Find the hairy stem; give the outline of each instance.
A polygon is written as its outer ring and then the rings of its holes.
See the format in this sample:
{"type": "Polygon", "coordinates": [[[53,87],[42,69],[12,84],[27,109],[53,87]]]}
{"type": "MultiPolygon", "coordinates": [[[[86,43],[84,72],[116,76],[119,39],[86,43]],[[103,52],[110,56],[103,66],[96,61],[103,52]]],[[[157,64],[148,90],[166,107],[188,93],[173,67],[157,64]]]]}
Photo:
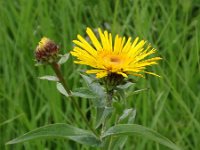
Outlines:
{"type": "MultiPolygon", "coordinates": [[[[106,88],[106,95],[107,93],[106,97],[107,103],[107,107],[112,107],[112,102],[114,91],[113,89],[109,90],[110,89],[106,88]]],[[[111,150],[112,142],[112,136],[110,136],[108,140],[108,144],[104,145],[107,146],[105,148],[109,150],[111,150]]],[[[102,131],[104,132],[106,129],[106,124],[109,118],[105,118],[104,122],[102,124],[102,131]]]]}

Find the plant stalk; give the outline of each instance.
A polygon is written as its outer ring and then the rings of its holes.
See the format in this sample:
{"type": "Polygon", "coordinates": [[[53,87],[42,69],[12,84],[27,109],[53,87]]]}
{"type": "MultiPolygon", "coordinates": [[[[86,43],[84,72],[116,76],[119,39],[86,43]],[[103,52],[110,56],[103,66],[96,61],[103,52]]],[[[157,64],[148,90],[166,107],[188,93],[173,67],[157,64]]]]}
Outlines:
{"type": "MultiPolygon", "coordinates": [[[[106,86],[106,93],[107,107],[112,107],[112,98],[113,100],[114,89],[110,89],[110,91],[106,86]]],[[[109,137],[108,146],[106,143],[106,147],[103,147],[109,150],[111,150],[112,142],[112,136],[109,137]]],[[[108,118],[105,118],[104,122],[102,124],[102,131],[104,132],[106,129],[106,124],[108,120],[108,118]]]]}
{"type": "Polygon", "coordinates": [[[64,79],[58,64],[54,62],[54,63],[51,64],[52,67],[58,78],[60,82],[61,83],[68,94],[69,95],[69,99],[71,100],[73,104],[76,108],[83,119],[90,130],[98,137],[99,137],[99,136],[95,130],[90,126],[89,122],[85,116],[84,115],[82,111],[81,110],[81,109],[72,95],[71,90],[70,92],[69,88],[66,83],[65,79],[64,79]]]}

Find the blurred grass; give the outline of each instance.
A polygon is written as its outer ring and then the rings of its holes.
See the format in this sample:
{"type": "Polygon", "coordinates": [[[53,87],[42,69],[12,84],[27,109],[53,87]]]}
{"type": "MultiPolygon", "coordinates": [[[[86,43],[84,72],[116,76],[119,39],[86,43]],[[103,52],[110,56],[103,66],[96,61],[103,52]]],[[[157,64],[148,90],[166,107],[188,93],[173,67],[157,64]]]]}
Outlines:
{"type": "MultiPolygon", "coordinates": [[[[150,68],[163,77],[160,79],[150,76],[137,81],[137,85],[135,89],[139,89],[148,87],[149,90],[133,96],[129,97],[128,102],[137,109],[137,116],[136,123],[153,128],[176,143],[185,150],[198,150],[200,146],[200,55],[200,0],[171,0],[167,1],[163,0],[148,1],[142,0],[102,0],[96,1],[80,0],[18,0],[12,1],[0,0],[0,48],[1,52],[0,59],[0,138],[0,149],[88,149],[78,144],[74,144],[72,141],[51,139],[47,140],[29,142],[22,144],[5,146],[6,142],[37,127],[56,122],[63,122],[72,124],[74,120],[78,127],[82,126],[81,118],[71,106],[57,91],[54,84],[46,81],[39,81],[36,77],[53,73],[49,67],[35,67],[33,59],[33,51],[42,36],[46,36],[56,41],[60,45],[62,53],[65,53],[72,49],[72,41],[78,33],[84,35],[87,26],[95,28],[99,27],[106,28],[113,33],[135,37],[138,36],[149,41],[152,45],[158,49],[158,53],[163,59],[158,66],[150,68]]],[[[168,149],[153,142],[137,137],[131,137],[126,145],[126,149],[147,150],[161,150],[168,149]]],[[[82,84],[80,77],[75,67],[70,59],[62,68],[73,89],[82,84]]],[[[79,101],[84,111],[87,112],[88,108],[86,101],[79,101]]]]}

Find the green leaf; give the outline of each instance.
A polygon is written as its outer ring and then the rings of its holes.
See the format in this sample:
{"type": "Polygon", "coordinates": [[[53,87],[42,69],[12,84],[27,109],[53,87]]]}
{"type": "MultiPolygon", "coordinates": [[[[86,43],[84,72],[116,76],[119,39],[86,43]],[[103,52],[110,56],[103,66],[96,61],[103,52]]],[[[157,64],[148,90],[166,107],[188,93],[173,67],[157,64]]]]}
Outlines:
{"type": "Polygon", "coordinates": [[[39,77],[39,79],[52,81],[56,81],[56,82],[60,80],[55,76],[47,76],[49,75],[45,76],[39,77]]]}
{"type": "Polygon", "coordinates": [[[147,138],[159,143],[168,147],[174,150],[181,150],[180,148],[175,145],[175,144],[165,137],[161,135],[153,130],[140,125],[132,124],[120,124],[115,126],[114,126],[108,129],[102,136],[102,138],[105,138],[109,136],[116,135],[139,135],[145,138],[147,138]]]}
{"type": "Polygon", "coordinates": [[[119,118],[118,122],[121,123],[133,123],[134,120],[136,115],[136,110],[131,108],[129,109],[125,109],[123,112],[123,113],[119,118]]]}
{"type": "Polygon", "coordinates": [[[142,89],[141,89],[133,91],[129,90],[127,93],[128,98],[129,97],[132,96],[136,94],[140,94],[142,92],[149,90],[149,88],[144,88],[142,89]]]}
{"type": "Polygon", "coordinates": [[[57,81],[57,86],[56,84],[57,89],[59,92],[67,97],[69,96],[67,92],[64,88],[62,84],[58,82],[57,81]]]}
{"type": "MultiPolygon", "coordinates": [[[[129,109],[125,109],[122,114],[119,118],[118,122],[122,124],[123,123],[133,124],[134,121],[136,116],[136,109],[131,108],[129,109]]],[[[123,149],[124,146],[128,138],[127,136],[122,136],[114,138],[113,139],[113,145],[112,149],[119,149],[117,148],[123,149]]]]}
{"type": "Polygon", "coordinates": [[[95,126],[96,130],[104,121],[105,123],[105,119],[109,117],[112,113],[113,109],[112,107],[107,107],[103,108],[98,108],[97,111],[97,115],[96,128],[95,126]]]}
{"type": "Polygon", "coordinates": [[[97,98],[97,95],[95,94],[87,88],[77,88],[79,89],[75,89],[72,93],[72,96],[84,98],[91,99],[97,98]]]}
{"type": "Polygon", "coordinates": [[[130,82],[126,82],[126,83],[122,85],[118,85],[117,88],[125,90],[123,89],[126,89],[135,84],[136,83],[130,82]]]}
{"type": "Polygon", "coordinates": [[[112,141],[112,145],[111,149],[116,150],[114,149],[118,149],[123,150],[124,148],[124,146],[128,138],[127,136],[121,136],[119,137],[113,137],[112,141]]]}
{"type": "Polygon", "coordinates": [[[88,88],[89,88],[90,91],[96,95],[97,95],[98,98],[97,98],[93,101],[95,106],[98,107],[104,107],[106,104],[106,100],[105,102],[106,98],[105,99],[106,95],[102,86],[97,82],[94,81],[96,80],[92,77],[81,74],[82,77],[86,83],[88,88]]]}
{"type": "Polygon", "coordinates": [[[137,90],[132,93],[134,94],[138,94],[144,91],[147,91],[148,89],[149,88],[145,88],[143,89],[137,90]]]}
{"type": "Polygon", "coordinates": [[[136,114],[136,109],[131,109],[133,110],[129,113],[128,120],[128,124],[132,124],[135,120],[136,114]]]}
{"type": "Polygon", "coordinates": [[[96,80],[91,77],[81,74],[82,77],[85,81],[87,85],[92,92],[96,94],[100,97],[105,97],[105,93],[102,87],[99,83],[98,83],[94,81],[96,80]]]}
{"type": "Polygon", "coordinates": [[[59,59],[58,64],[60,64],[60,65],[65,63],[69,58],[69,53],[66,54],[61,56],[60,61],[59,59]]]}
{"type": "Polygon", "coordinates": [[[74,141],[79,143],[88,145],[93,146],[99,146],[100,144],[100,140],[97,139],[95,135],[94,135],[90,132],[89,131],[78,128],[75,127],[67,124],[59,123],[61,124],[55,124],[49,125],[42,127],[38,128],[23,135],[10,141],[7,143],[5,144],[14,144],[32,140],[36,139],[53,138],[63,138],[70,139],[74,141]]]}

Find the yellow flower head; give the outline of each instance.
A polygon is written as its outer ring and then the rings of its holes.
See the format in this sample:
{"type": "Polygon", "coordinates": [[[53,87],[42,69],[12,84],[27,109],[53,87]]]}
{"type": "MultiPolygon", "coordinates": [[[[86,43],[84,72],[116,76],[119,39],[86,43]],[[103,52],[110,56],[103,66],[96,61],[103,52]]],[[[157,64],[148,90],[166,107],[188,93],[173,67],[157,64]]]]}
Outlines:
{"type": "Polygon", "coordinates": [[[114,40],[112,39],[112,35],[106,31],[102,32],[102,30],[98,29],[99,36],[100,38],[100,42],[97,38],[91,29],[87,28],[86,32],[91,40],[92,45],[87,42],[83,37],[79,35],[77,36],[78,40],[73,41],[76,45],[71,53],[71,54],[79,59],[73,62],[80,64],[91,66],[93,69],[85,71],[89,74],[96,74],[96,78],[102,78],[112,74],[122,75],[124,77],[128,77],[129,73],[131,75],[143,77],[142,73],[146,73],[158,76],[157,74],[150,72],[145,71],[147,66],[150,66],[158,63],[156,62],[162,58],[156,57],[145,59],[148,56],[156,52],[156,50],[149,45],[145,46],[147,41],[141,40],[140,42],[138,36],[132,43],[130,36],[126,42],[125,37],[121,37],[116,35],[114,40]]]}
{"type": "Polygon", "coordinates": [[[43,62],[52,63],[54,61],[56,61],[57,57],[57,56],[59,49],[58,45],[57,45],[51,40],[45,37],[43,37],[38,44],[38,45],[35,51],[35,56],[37,61],[40,62],[45,63],[43,62]]]}

